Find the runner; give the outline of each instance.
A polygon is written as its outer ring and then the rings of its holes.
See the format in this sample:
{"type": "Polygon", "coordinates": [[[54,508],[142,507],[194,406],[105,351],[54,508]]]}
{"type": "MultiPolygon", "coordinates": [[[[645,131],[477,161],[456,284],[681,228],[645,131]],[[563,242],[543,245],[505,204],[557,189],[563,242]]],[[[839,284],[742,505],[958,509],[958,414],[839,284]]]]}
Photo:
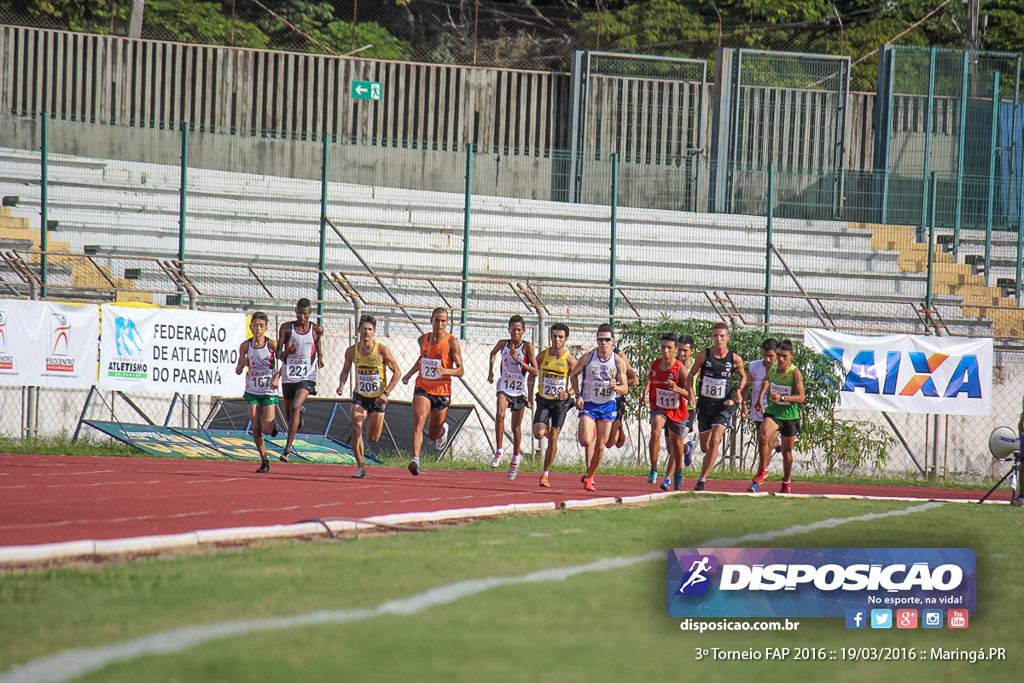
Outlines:
{"type": "Polygon", "coordinates": [[[452,377],[462,377],[464,373],[463,361],[459,344],[455,337],[446,331],[449,317],[446,308],[435,308],[431,316],[432,332],[419,337],[420,359],[402,378],[403,384],[407,384],[410,378],[418,372],[412,405],[414,416],[412,438],[413,457],[407,468],[413,476],[418,476],[423,439],[423,430],[429,418],[428,437],[434,440],[435,449],[442,452],[447,445],[449,428],[446,419],[450,401],[452,377]]]}
{"type": "Polygon", "coordinates": [[[701,473],[695,486],[694,491],[704,491],[706,479],[717,459],[719,449],[727,430],[732,428],[736,405],[742,403],[743,391],[746,385],[746,377],[742,358],[728,347],[730,335],[728,325],[720,322],[712,327],[712,345],[698,354],[689,375],[688,384],[700,376],[699,394],[697,398],[697,419],[700,444],[704,454],[701,473]],[[729,386],[734,373],[740,378],[737,386],[729,386]]]}
{"type": "MultiPolygon", "coordinates": [[[[690,417],[687,422],[687,431],[683,438],[683,464],[686,468],[692,465],[692,454],[695,447],[694,438],[695,434],[694,417],[696,406],[697,387],[695,379],[689,386],[690,391],[687,401],[687,406],[690,417]]],[[[689,335],[680,335],[677,344],[677,358],[683,365],[684,377],[689,377],[694,364],[694,349],[695,345],[693,337],[689,335]]],[[[668,469],[665,476],[682,479],[682,472],[674,472],[668,469]]],[[[670,469],[673,463],[669,461],[670,469]]]]}
{"type": "MultiPolygon", "coordinates": [[[[759,457],[761,446],[760,442],[762,422],[764,418],[763,413],[757,406],[757,401],[766,375],[771,366],[775,363],[775,357],[778,341],[773,338],[768,338],[762,344],[762,359],[751,361],[747,367],[747,372],[750,379],[748,399],[750,408],[749,418],[755,423],[756,447],[759,457]]],[[[773,445],[775,451],[780,451],[780,441],[777,437],[773,445]]]]}
{"type": "MultiPolygon", "coordinates": [[[[550,488],[550,470],[557,454],[558,446],[558,438],[566,417],[575,402],[573,396],[569,392],[568,378],[577,361],[565,347],[570,332],[568,326],[559,322],[551,326],[549,334],[549,347],[539,355],[540,389],[536,396],[536,406],[533,422],[533,436],[543,445],[545,437],[548,441],[544,456],[544,463],[539,483],[541,487],[550,488]]],[[[529,394],[533,394],[535,379],[532,375],[528,378],[529,394]]]]}
{"type": "Polygon", "coordinates": [[[612,325],[602,323],[597,330],[597,348],[582,356],[570,373],[570,380],[579,410],[578,440],[584,448],[587,471],[582,480],[586,491],[597,491],[593,476],[600,465],[612,426],[617,416],[615,396],[625,394],[628,390],[626,372],[626,363],[620,355],[614,353],[614,341],[612,325]],[[582,392],[579,381],[582,374],[582,392]]]}
{"type": "Polygon", "coordinates": [[[241,344],[235,372],[240,375],[248,367],[243,398],[248,406],[248,413],[255,445],[262,461],[257,473],[268,473],[270,468],[263,435],[277,437],[276,408],[278,401],[277,391],[280,378],[280,371],[275,372],[277,343],[265,336],[270,322],[265,312],[254,312],[251,317],[250,328],[252,336],[241,344]]]}
{"type": "Polygon", "coordinates": [[[282,362],[283,382],[282,392],[288,429],[286,446],[279,459],[287,464],[290,455],[294,455],[292,448],[294,438],[303,425],[304,404],[309,395],[316,395],[316,384],[318,369],[324,366],[322,347],[320,343],[323,333],[322,327],[311,322],[312,307],[309,298],[300,298],[295,305],[296,320],[281,325],[278,336],[279,356],[282,362]]]}
{"type": "Polygon", "coordinates": [[[626,370],[627,384],[627,390],[624,394],[616,396],[616,419],[611,428],[606,444],[607,448],[621,448],[625,445],[626,435],[623,423],[626,412],[626,397],[628,391],[639,384],[639,377],[627,357],[617,345],[613,352],[624,361],[626,370]]]}
{"type": "Polygon", "coordinates": [[[526,325],[521,315],[515,315],[510,318],[508,326],[509,338],[497,342],[490,353],[488,382],[494,384],[494,359],[500,355],[500,375],[497,386],[495,427],[496,449],[491,464],[492,469],[499,467],[503,453],[504,428],[506,412],[512,410],[511,427],[513,438],[513,453],[508,474],[509,481],[515,479],[522,461],[521,444],[521,426],[525,407],[533,407],[526,378],[533,378],[538,374],[532,343],[522,340],[526,325]]]}
{"type": "Polygon", "coordinates": [[[400,368],[392,353],[387,347],[376,340],[376,319],[370,315],[363,315],[359,322],[359,341],[346,350],[343,368],[340,374],[337,395],[343,396],[352,366],[356,367],[356,386],[352,393],[351,411],[352,433],[352,446],[357,462],[357,470],[352,478],[366,478],[364,446],[362,435],[364,420],[367,424],[367,439],[375,444],[381,436],[384,424],[384,416],[390,394],[397,384],[400,374],[400,368]],[[386,387],[387,375],[386,369],[390,370],[391,378],[386,387]]]}
{"type": "MultiPolygon", "coordinates": [[[[651,433],[649,447],[651,465],[648,480],[649,485],[656,483],[662,430],[666,432],[666,444],[669,455],[668,473],[677,472],[676,491],[682,487],[682,441],[688,417],[687,398],[689,393],[685,380],[687,376],[683,364],[676,357],[677,336],[669,332],[662,335],[660,344],[661,356],[652,362],[641,397],[641,405],[650,407],[651,433]]],[[[661,488],[667,492],[672,481],[667,473],[661,488]]]]}
{"type": "Polygon", "coordinates": [[[762,433],[759,439],[760,453],[760,468],[747,491],[757,492],[767,476],[772,453],[769,444],[773,443],[777,436],[781,434],[781,451],[783,459],[783,479],[779,493],[791,494],[791,479],[793,460],[793,448],[800,430],[799,405],[805,402],[804,385],[801,371],[792,364],[793,346],[791,340],[783,339],[776,348],[776,361],[769,370],[757,399],[757,408],[764,408],[764,419],[761,427],[762,433]]]}

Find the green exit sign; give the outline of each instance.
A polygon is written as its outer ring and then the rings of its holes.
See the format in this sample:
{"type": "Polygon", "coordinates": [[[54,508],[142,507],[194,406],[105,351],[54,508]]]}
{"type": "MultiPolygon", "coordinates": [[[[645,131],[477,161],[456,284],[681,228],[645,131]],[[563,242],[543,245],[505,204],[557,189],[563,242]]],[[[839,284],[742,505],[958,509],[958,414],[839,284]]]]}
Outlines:
{"type": "Polygon", "coordinates": [[[356,100],[373,100],[377,101],[382,100],[382,86],[380,82],[370,81],[353,81],[351,88],[351,97],[356,100]]]}

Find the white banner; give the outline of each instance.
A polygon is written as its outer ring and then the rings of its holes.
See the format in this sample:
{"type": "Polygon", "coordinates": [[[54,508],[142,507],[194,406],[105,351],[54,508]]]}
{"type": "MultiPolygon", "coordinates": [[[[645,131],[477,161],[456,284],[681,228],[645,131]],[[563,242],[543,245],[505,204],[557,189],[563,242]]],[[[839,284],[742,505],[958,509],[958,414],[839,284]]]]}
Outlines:
{"type": "Polygon", "coordinates": [[[0,385],[70,388],[89,388],[96,382],[96,361],[98,334],[98,307],[94,305],[73,305],[44,301],[0,300],[0,385]]]}
{"type": "Polygon", "coordinates": [[[842,363],[845,373],[839,408],[893,412],[972,415],[990,415],[992,387],[993,343],[991,338],[969,339],[930,336],[896,335],[881,337],[862,337],[823,330],[807,329],[805,333],[804,344],[842,363]]]}
{"type": "Polygon", "coordinates": [[[144,309],[104,305],[100,363],[100,386],[106,389],[163,394],[175,392],[200,395],[241,396],[244,390],[244,378],[234,373],[240,345],[246,338],[245,315],[240,313],[213,313],[171,309],[144,309]]]}

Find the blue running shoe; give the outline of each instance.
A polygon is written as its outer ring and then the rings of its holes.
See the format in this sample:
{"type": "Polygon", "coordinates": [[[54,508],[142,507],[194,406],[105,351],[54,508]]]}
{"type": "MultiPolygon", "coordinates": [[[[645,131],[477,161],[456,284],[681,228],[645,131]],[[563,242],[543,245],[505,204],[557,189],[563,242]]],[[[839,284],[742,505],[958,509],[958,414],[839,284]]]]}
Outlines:
{"type": "Polygon", "coordinates": [[[665,477],[661,485],[660,484],[660,489],[664,491],[669,491],[671,487],[671,483],[669,478],[665,477]]]}
{"type": "Polygon", "coordinates": [[[754,493],[760,492],[759,491],[760,485],[756,482],[752,482],[748,488],[747,487],[747,492],[754,493]]]}
{"type": "Polygon", "coordinates": [[[650,470],[649,474],[647,478],[647,484],[655,484],[657,480],[658,475],[656,470],[650,470]]]}
{"type": "Polygon", "coordinates": [[[684,476],[680,473],[675,473],[673,477],[673,489],[676,491],[680,491],[682,488],[684,476]]]}
{"type": "Polygon", "coordinates": [[[688,467],[692,465],[692,454],[694,446],[692,441],[685,443],[684,454],[684,466],[688,467]]]}

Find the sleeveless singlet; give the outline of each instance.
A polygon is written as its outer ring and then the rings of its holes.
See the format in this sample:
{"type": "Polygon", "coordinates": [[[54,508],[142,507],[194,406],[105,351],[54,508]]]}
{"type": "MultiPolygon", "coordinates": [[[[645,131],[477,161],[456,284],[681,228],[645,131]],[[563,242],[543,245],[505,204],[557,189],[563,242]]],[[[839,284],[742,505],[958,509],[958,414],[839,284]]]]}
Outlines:
{"type": "Polygon", "coordinates": [[[614,401],[617,395],[610,383],[617,375],[616,356],[613,352],[607,361],[601,360],[595,350],[590,360],[582,375],[583,383],[581,392],[586,403],[603,404],[614,401]]]}
{"type": "Polygon", "coordinates": [[[370,353],[363,356],[360,351],[360,344],[356,344],[354,351],[354,363],[356,371],[356,393],[366,398],[376,398],[382,395],[385,387],[385,366],[383,358],[379,352],[379,342],[375,341],[370,353]]]}
{"type": "Polygon", "coordinates": [[[272,388],[272,380],[274,372],[275,354],[270,348],[269,341],[265,339],[262,347],[254,346],[251,338],[247,343],[246,357],[248,361],[248,371],[245,378],[245,392],[254,395],[272,395],[277,393],[276,389],[272,388]]]}
{"type": "MultiPolygon", "coordinates": [[[[497,383],[497,392],[505,394],[510,397],[526,396],[527,390],[525,375],[517,360],[513,358],[510,343],[506,343],[500,353],[500,377],[497,383]]],[[[525,341],[517,351],[519,358],[525,360],[525,341]]]]}
{"type": "Polygon", "coordinates": [[[296,353],[289,354],[285,360],[284,377],[284,383],[297,383],[303,381],[316,381],[318,368],[316,363],[317,351],[313,325],[311,324],[308,331],[303,334],[296,333],[293,323],[289,340],[289,344],[295,343],[297,347],[296,353]]]}
{"type": "Polygon", "coordinates": [[[544,352],[540,365],[540,378],[539,395],[540,399],[555,401],[559,400],[560,391],[568,391],[568,384],[569,368],[568,361],[569,351],[564,351],[562,355],[557,357],[552,357],[549,349],[544,352]]]}
{"type": "Polygon", "coordinates": [[[420,370],[414,385],[430,395],[439,396],[451,396],[451,376],[441,376],[438,372],[439,368],[449,369],[453,367],[453,362],[451,356],[451,334],[446,332],[436,344],[429,344],[430,332],[420,337],[420,370]]]}

